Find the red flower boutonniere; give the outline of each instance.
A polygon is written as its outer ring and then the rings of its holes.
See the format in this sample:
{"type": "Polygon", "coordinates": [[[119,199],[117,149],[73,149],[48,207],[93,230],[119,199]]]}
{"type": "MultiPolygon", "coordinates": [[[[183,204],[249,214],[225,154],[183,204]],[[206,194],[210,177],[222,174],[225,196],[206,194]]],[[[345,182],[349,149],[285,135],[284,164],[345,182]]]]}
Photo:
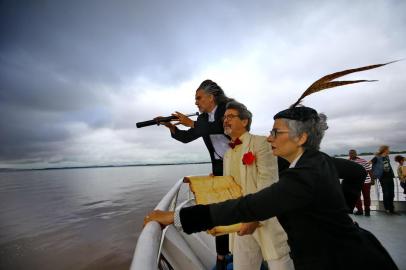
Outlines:
{"type": "Polygon", "coordinates": [[[255,158],[254,154],[250,151],[248,152],[243,155],[242,162],[245,165],[250,165],[254,162],[255,158]]]}

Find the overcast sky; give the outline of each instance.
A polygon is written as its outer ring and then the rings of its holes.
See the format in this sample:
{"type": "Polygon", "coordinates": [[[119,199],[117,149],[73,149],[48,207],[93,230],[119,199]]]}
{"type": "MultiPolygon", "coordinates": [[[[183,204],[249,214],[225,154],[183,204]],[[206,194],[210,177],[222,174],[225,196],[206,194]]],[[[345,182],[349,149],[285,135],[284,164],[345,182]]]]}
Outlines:
{"type": "MultiPolygon", "coordinates": [[[[324,75],[341,70],[406,58],[406,1],[269,1],[170,1],[166,0],[100,1],[10,1],[0,3],[0,168],[30,168],[162,162],[209,161],[209,156],[201,139],[185,145],[170,138],[167,128],[154,126],[137,129],[134,123],[162,115],[169,115],[176,110],[186,113],[195,112],[194,97],[196,88],[204,79],[212,79],[222,86],[227,95],[245,104],[254,113],[252,133],[267,135],[273,124],[272,115],[293,103],[310,84],[324,75]]],[[[321,149],[330,154],[347,153],[351,147],[360,151],[375,151],[382,144],[389,144],[393,150],[406,150],[406,60],[391,65],[345,77],[345,79],[375,79],[380,81],[340,87],[309,96],[303,103],[327,114],[329,126],[321,149]]]]}

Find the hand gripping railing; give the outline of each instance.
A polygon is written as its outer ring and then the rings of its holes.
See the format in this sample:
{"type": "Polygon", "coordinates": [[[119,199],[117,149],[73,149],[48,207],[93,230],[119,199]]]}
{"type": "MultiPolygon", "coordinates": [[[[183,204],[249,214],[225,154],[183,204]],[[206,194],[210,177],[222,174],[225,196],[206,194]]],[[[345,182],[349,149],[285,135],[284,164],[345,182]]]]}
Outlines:
{"type": "MultiPolygon", "coordinates": [[[[159,222],[151,221],[145,226],[140,235],[138,239],[133,258],[130,268],[130,270],[154,270],[158,269],[158,263],[162,242],[164,235],[164,231],[162,231],[159,222]]],[[[175,209],[176,205],[177,196],[181,186],[183,182],[183,179],[179,179],[176,183],[170,190],[162,199],[156,207],[155,210],[159,210],[166,211],[175,209]]]]}

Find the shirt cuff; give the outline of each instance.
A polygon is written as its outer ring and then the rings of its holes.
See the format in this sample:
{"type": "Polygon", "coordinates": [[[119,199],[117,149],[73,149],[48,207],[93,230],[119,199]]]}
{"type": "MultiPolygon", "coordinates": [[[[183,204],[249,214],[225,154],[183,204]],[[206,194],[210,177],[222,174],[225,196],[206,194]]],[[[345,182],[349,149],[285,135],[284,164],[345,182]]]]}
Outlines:
{"type": "Polygon", "coordinates": [[[183,231],[183,229],[180,218],[180,209],[176,210],[175,209],[174,216],[174,224],[175,228],[181,231],[183,231]]]}

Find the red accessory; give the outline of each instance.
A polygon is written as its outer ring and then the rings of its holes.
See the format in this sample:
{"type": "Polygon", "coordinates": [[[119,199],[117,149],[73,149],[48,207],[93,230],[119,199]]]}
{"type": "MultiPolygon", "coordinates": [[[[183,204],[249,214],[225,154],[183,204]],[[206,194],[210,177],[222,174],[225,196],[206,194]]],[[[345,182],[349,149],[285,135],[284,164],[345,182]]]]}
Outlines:
{"type": "Polygon", "coordinates": [[[245,165],[250,165],[254,162],[255,158],[254,154],[250,151],[251,152],[248,152],[243,155],[242,162],[245,165]]]}
{"type": "Polygon", "coordinates": [[[242,141],[238,138],[233,142],[229,142],[229,146],[233,149],[238,145],[242,144],[242,141]]]}

